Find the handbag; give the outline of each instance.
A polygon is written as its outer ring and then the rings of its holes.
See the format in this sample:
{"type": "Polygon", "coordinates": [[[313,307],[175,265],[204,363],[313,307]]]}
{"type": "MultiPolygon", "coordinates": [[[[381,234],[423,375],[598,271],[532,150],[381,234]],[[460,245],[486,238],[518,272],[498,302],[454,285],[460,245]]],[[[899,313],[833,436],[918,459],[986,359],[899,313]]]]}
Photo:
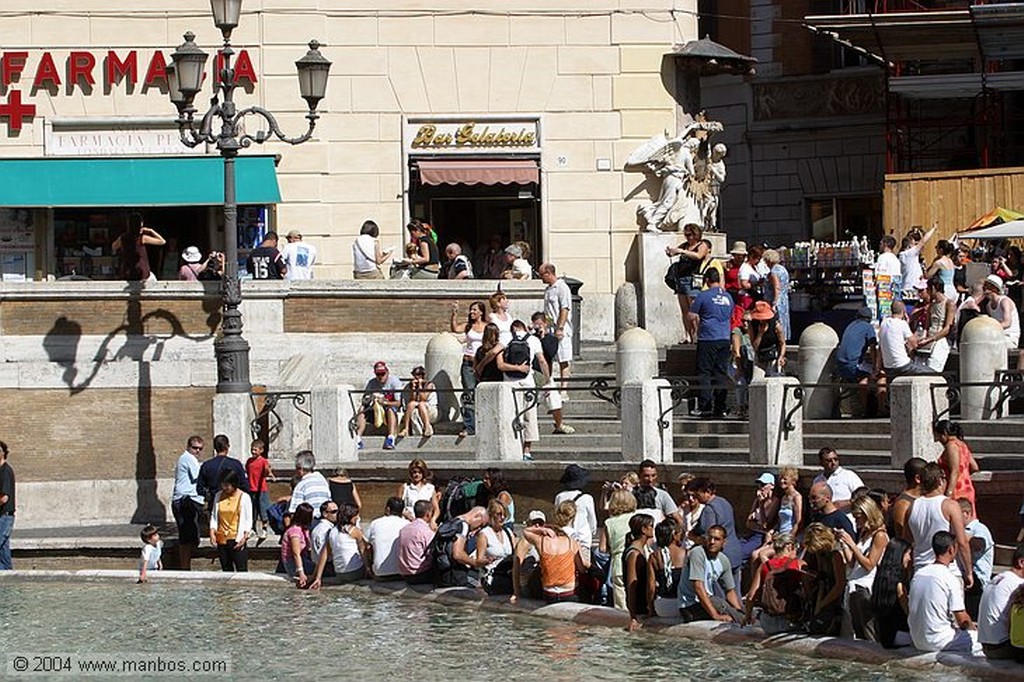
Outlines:
{"type": "Polygon", "coordinates": [[[670,264],[666,272],[664,279],[665,284],[675,292],[678,290],[682,276],[682,258],[680,258],[670,264]]]}

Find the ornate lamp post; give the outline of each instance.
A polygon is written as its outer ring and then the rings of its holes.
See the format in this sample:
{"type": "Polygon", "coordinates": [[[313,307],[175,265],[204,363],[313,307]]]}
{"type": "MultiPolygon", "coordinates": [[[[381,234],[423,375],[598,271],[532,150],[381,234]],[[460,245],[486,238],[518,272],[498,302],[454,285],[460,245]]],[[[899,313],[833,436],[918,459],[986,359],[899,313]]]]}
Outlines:
{"type": "Polygon", "coordinates": [[[234,102],[235,74],[232,64],[231,32],[238,25],[242,0],[211,0],[214,22],[223,34],[222,64],[209,109],[197,120],[193,101],[201,88],[207,56],[195,43],[192,32],[184,34],[185,42],[172,54],[173,64],[167,68],[170,98],[177,110],[181,141],[191,149],[203,144],[215,145],[224,159],[224,207],[225,257],[222,287],[223,313],[221,334],[215,343],[218,378],[217,393],[248,393],[251,388],[249,376],[249,344],[242,338],[241,289],[238,272],[237,215],[235,173],[235,160],[240,149],[265,142],[273,137],[295,146],[311,138],[319,116],[316,109],[325,94],[331,63],[321,55],[317,41],[310,42],[307,54],[296,62],[301,96],[308,104],[308,130],[298,137],[286,137],[272,113],[255,105],[239,110],[234,102]],[[242,131],[242,120],[251,115],[261,117],[269,128],[252,134],[242,131]]]}

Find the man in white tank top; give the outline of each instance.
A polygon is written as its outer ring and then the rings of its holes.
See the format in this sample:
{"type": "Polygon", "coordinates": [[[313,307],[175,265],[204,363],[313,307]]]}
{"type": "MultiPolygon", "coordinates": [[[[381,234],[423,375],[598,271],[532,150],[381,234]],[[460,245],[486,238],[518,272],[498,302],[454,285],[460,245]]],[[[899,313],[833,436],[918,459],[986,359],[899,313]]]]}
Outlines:
{"type": "Polygon", "coordinates": [[[951,571],[958,575],[962,574],[965,588],[970,588],[973,584],[973,571],[969,543],[964,527],[962,514],[956,501],[942,494],[943,473],[939,465],[933,462],[926,465],[921,474],[921,496],[912,502],[904,531],[904,538],[913,544],[913,558],[915,571],[935,562],[935,556],[932,547],[932,539],[936,532],[943,531],[951,532],[956,538],[958,560],[949,564],[951,571]]]}

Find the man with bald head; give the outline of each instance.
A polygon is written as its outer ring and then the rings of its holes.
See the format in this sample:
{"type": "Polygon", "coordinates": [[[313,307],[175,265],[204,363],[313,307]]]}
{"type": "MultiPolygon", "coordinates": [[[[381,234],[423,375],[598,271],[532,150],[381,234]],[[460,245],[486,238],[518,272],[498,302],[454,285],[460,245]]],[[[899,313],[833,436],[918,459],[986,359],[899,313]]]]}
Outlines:
{"type": "Polygon", "coordinates": [[[833,501],[833,492],[828,483],[819,482],[812,485],[809,494],[809,503],[813,511],[812,522],[819,522],[836,530],[845,530],[852,537],[857,537],[854,527],[846,513],[836,507],[833,501]]]}

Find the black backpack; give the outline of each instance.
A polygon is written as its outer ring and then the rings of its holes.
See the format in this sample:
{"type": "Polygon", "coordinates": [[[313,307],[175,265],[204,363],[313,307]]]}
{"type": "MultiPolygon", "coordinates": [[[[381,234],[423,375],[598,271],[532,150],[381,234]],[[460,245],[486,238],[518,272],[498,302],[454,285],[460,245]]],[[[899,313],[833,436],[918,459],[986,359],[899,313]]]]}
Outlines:
{"type": "MultiPolygon", "coordinates": [[[[530,361],[531,353],[529,344],[526,338],[520,338],[513,336],[503,351],[504,363],[511,365],[529,365],[530,361]]],[[[507,376],[516,379],[522,379],[528,377],[528,372],[506,372],[507,376]]]]}
{"type": "Polygon", "coordinates": [[[472,479],[465,477],[458,476],[449,480],[441,495],[439,507],[439,523],[444,523],[458,516],[467,512],[475,506],[486,506],[488,500],[486,490],[481,479],[472,479]]]}
{"type": "Polygon", "coordinates": [[[432,558],[435,574],[435,585],[439,587],[470,586],[469,576],[471,570],[466,566],[454,560],[452,553],[455,541],[463,523],[462,519],[454,518],[440,525],[427,549],[427,555],[432,558]]]}

